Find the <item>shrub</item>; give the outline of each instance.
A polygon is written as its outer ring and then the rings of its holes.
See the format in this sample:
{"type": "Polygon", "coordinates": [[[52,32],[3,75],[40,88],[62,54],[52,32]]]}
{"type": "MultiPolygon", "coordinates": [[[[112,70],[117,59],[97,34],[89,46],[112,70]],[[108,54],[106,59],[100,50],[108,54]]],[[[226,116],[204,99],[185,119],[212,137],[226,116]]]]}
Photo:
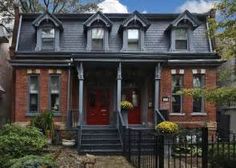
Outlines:
{"type": "Polygon", "coordinates": [[[14,159],[9,162],[9,168],[56,168],[57,166],[54,161],[52,157],[49,155],[41,156],[29,155],[18,159],[14,159]]]}
{"type": "Polygon", "coordinates": [[[174,134],[179,132],[179,128],[177,124],[173,122],[168,121],[164,121],[160,123],[155,127],[155,131],[156,130],[161,133],[168,134],[174,134]]]}
{"type": "Polygon", "coordinates": [[[40,153],[42,152],[44,147],[47,143],[47,139],[45,137],[37,128],[31,127],[23,127],[15,124],[11,125],[7,124],[0,131],[0,165],[2,165],[2,167],[11,159],[23,157],[23,156],[36,153],[40,153]]]}
{"type": "Polygon", "coordinates": [[[40,129],[40,130],[44,132],[45,135],[46,133],[46,131],[51,131],[53,134],[54,127],[53,112],[49,111],[45,111],[39,114],[39,115],[35,117],[31,120],[31,124],[30,125],[40,129]]]}

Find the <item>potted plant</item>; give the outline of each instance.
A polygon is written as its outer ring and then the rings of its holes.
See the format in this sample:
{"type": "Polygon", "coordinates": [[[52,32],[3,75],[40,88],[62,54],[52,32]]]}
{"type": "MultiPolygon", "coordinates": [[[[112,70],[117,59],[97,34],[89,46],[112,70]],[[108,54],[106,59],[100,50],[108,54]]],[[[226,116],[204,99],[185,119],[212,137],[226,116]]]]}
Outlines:
{"type": "Polygon", "coordinates": [[[128,127],[128,111],[132,109],[133,109],[133,104],[131,102],[127,101],[121,101],[121,110],[123,117],[125,121],[126,127],[128,127]]]}
{"type": "Polygon", "coordinates": [[[174,135],[177,135],[175,134],[179,133],[179,128],[178,124],[175,123],[170,121],[164,121],[160,123],[155,126],[155,130],[156,130],[158,134],[160,134],[164,136],[164,148],[165,154],[164,152],[165,157],[167,157],[171,156],[172,150],[173,139],[174,135]]]}
{"type": "Polygon", "coordinates": [[[31,120],[31,125],[40,129],[44,134],[45,135],[47,136],[49,145],[51,142],[52,144],[52,138],[54,134],[54,125],[53,112],[49,111],[45,111],[41,113],[37,116],[31,120]]]}
{"type": "Polygon", "coordinates": [[[75,145],[76,141],[75,140],[75,134],[74,136],[73,132],[69,131],[63,131],[62,138],[61,136],[62,140],[62,145],[65,146],[71,147],[75,145]]]}

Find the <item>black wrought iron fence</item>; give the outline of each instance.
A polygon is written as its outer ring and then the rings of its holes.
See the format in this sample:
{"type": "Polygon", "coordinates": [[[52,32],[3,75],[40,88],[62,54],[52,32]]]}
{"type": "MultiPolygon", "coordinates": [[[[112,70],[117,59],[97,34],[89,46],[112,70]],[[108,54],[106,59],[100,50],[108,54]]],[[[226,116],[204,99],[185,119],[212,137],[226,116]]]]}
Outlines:
{"type": "Polygon", "coordinates": [[[125,146],[124,147],[125,155],[130,162],[137,168],[208,168],[212,167],[217,168],[234,168],[236,164],[236,134],[231,134],[229,139],[223,139],[216,134],[209,136],[207,128],[196,129],[192,130],[187,130],[177,135],[162,135],[158,134],[153,131],[141,129],[131,129],[133,128],[127,130],[125,146]]]}

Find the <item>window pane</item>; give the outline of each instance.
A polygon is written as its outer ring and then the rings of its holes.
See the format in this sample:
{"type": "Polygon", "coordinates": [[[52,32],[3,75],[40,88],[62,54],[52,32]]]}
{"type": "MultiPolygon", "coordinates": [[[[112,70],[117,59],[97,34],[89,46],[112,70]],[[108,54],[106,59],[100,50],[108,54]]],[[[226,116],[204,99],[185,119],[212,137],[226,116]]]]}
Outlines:
{"type": "Polygon", "coordinates": [[[51,93],[59,93],[59,76],[51,76],[51,93]]]}
{"type": "Polygon", "coordinates": [[[29,88],[30,92],[31,93],[38,93],[38,76],[31,76],[30,79],[30,90],[29,88]]]}
{"type": "Polygon", "coordinates": [[[59,111],[59,94],[51,94],[51,110],[55,111],[59,111]]]}
{"type": "Polygon", "coordinates": [[[181,112],[181,96],[179,95],[172,95],[172,112],[179,113],[181,112]]]}
{"type": "Polygon", "coordinates": [[[176,45],[175,43],[176,49],[182,49],[186,50],[187,48],[187,40],[176,40],[176,45]]]}
{"type": "Polygon", "coordinates": [[[104,35],[104,29],[100,28],[95,28],[93,29],[92,30],[92,39],[103,39],[104,35]]]}
{"type": "Polygon", "coordinates": [[[30,94],[29,106],[29,110],[31,113],[35,113],[38,112],[38,94],[30,94]]]}
{"type": "Polygon", "coordinates": [[[131,41],[138,41],[139,39],[139,30],[137,29],[129,29],[128,32],[128,40],[131,41]]]}
{"type": "Polygon", "coordinates": [[[54,49],[54,39],[48,38],[43,38],[42,41],[42,49],[45,50],[50,50],[54,49]]]}
{"type": "Polygon", "coordinates": [[[135,50],[137,50],[139,47],[138,41],[136,42],[128,42],[128,49],[135,50]]]}
{"type": "Polygon", "coordinates": [[[183,79],[182,75],[173,75],[172,78],[172,93],[176,93],[178,91],[182,89],[182,82],[183,84],[182,77],[183,79]]]}
{"type": "Polygon", "coordinates": [[[42,38],[54,38],[55,36],[55,30],[52,28],[43,28],[42,31],[42,38]]]}
{"type": "Polygon", "coordinates": [[[92,49],[95,50],[102,50],[103,48],[103,39],[93,39],[92,42],[92,49]]]}
{"type": "Polygon", "coordinates": [[[203,87],[203,75],[194,75],[193,78],[193,87],[203,87]]]}
{"type": "Polygon", "coordinates": [[[193,112],[202,112],[202,98],[194,98],[193,101],[193,112]]]}
{"type": "Polygon", "coordinates": [[[175,34],[176,32],[176,39],[177,39],[180,40],[178,39],[187,40],[187,29],[176,29],[175,34]]]}

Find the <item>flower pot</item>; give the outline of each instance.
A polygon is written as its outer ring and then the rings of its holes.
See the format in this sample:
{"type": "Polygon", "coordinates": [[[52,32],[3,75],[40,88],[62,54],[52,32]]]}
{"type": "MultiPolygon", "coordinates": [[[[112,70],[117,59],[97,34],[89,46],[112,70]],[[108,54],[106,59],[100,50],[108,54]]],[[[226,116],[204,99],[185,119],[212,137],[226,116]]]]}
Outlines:
{"type": "Polygon", "coordinates": [[[164,134],[164,157],[169,158],[167,157],[171,157],[172,153],[172,147],[174,139],[173,141],[173,139],[174,135],[172,134],[164,134]]]}
{"type": "Polygon", "coordinates": [[[62,139],[62,145],[64,146],[71,147],[75,145],[75,139],[67,140],[69,139],[62,139]]]}
{"type": "Polygon", "coordinates": [[[121,110],[123,118],[126,126],[128,129],[128,110],[124,109],[122,109],[122,112],[121,110]]]}

